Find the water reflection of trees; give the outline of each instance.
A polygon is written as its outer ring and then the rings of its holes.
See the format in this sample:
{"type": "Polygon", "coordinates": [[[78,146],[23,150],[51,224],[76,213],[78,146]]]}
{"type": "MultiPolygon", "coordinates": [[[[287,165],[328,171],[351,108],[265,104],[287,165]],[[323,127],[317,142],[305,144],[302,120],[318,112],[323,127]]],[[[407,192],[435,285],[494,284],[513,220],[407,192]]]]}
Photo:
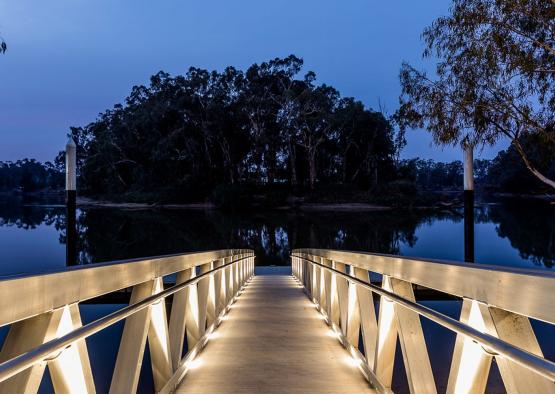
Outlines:
{"type": "Polygon", "coordinates": [[[500,205],[489,206],[487,210],[487,220],[496,224],[496,231],[500,237],[507,238],[510,242],[512,247],[519,251],[520,256],[531,261],[537,265],[543,265],[548,268],[552,268],[555,263],[555,209],[544,205],[528,204],[521,202],[513,202],[500,205]]]}
{"type": "Polygon", "coordinates": [[[46,207],[32,204],[31,202],[15,197],[10,198],[4,198],[0,199],[0,226],[14,226],[21,229],[30,230],[34,229],[38,226],[43,224],[48,225],[55,225],[57,229],[65,229],[65,209],[53,206],[46,207]]]}
{"type": "MultiPolygon", "coordinates": [[[[79,260],[84,263],[222,248],[253,248],[262,264],[287,264],[290,250],[299,247],[311,247],[369,251],[379,253],[398,254],[402,244],[413,246],[417,240],[415,233],[418,227],[444,218],[456,222],[462,220],[462,216],[456,212],[356,212],[324,212],[296,213],[288,211],[261,212],[230,214],[218,211],[186,210],[133,211],[129,210],[89,209],[80,213],[77,223],[79,260]]],[[[476,211],[476,222],[494,222],[499,237],[506,237],[523,258],[547,267],[553,267],[555,256],[555,210],[544,206],[513,204],[480,207],[476,211]]],[[[42,224],[53,226],[58,231],[60,243],[66,243],[65,208],[26,205],[18,201],[4,202],[0,204],[0,226],[14,226],[24,229],[33,229],[42,224]]]]}
{"type": "Polygon", "coordinates": [[[411,245],[416,242],[415,229],[421,221],[429,219],[429,215],[388,212],[370,213],[322,213],[298,214],[287,212],[236,214],[232,215],[216,211],[146,211],[90,210],[80,217],[81,228],[86,230],[85,246],[91,261],[100,261],[118,258],[127,258],[180,252],[234,247],[254,249],[263,264],[287,264],[290,250],[297,247],[315,247],[372,251],[382,253],[398,253],[402,242],[411,245]]]}

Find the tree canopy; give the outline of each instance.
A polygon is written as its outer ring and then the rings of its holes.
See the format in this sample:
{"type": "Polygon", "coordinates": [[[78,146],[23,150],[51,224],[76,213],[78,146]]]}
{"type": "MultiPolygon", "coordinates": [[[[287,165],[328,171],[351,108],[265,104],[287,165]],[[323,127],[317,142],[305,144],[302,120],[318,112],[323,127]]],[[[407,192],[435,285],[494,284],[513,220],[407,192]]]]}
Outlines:
{"type": "Polygon", "coordinates": [[[424,57],[437,58],[436,77],[431,77],[406,63],[401,66],[400,79],[402,88],[401,103],[397,118],[402,127],[425,127],[431,132],[436,142],[442,144],[468,144],[472,146],[483,144],[492,144],[502,137],[508,137],[530,173],[546,184],[555,188],[555,181],[542,173],[522,142],[527,135],[537,135],[544,140],[555,141],[555,2],[546,0],[454,0],[448,16],[439,18],[423,32],[423,36],[426,46],[424,57]]]}
{"type": "Polygon", "coordinates": [[[32,192],[49,188],[54,189],[63,188],[64,177],[63,172],[63,167],[57,167],[53,164],[49,162],[44,164],[32,159],[25,159],[14,162],[0,162],[0,191],[5,191],[20,190],[26,192],[32,192]]]}
{"type": "Polygon", "coordinates": [[[5,53],[7,49],[7,45],[4,39],[0,36],[0,53],[5,53]]]}
{"type": "Polygon", "coordinates": [[[190,68],[186,74],[173,76],[162,71],[151,77],[150,86],[135,86],[124,103],[102,113],[96,121],[84,127],[72,128],[71,134],[77,144],[81,183],[93,194],[110,194],[155,191],[178,199],[197,199],[205,197],[218,185],[289,185],[293,188],[313,189],[319,184],[346,183],[369,189],[391,177],[396,150],[394,129],[383,114],[367,108],[358,100],[342,96],[334,87],[316,83],[316,76],[312,71],[300,76],[303,60],[292,55],[250,66],[245,72],[229,66],[221,72],[190,68]]]}

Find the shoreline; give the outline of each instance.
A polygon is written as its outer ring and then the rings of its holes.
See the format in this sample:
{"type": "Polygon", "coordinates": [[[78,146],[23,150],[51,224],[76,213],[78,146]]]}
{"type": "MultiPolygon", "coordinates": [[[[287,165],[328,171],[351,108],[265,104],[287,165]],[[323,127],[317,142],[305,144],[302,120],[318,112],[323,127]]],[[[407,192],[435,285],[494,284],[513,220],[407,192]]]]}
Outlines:
{"type": "MultiPolygon", "coordinates": [[[[450,210],[460,208],[464,205],[457,197],[451,199],[435,202],[431,204],[403,206],[388,205],[376,203],[356,202],[305,202],[300,199],[293,202],[274,206],[267,206],[256,204],[240,209],[245,210],[266,210],[308,212],[381,212],[406,209],[417,210],[450,210]]],[[[80,195],[77,199],[77,206],[85,208],[99,208],[133,210],[153,210],[157,209],[174,210],[218,210],[223,209],[212,202],[182,203],[160,203],[138,202],[117,202],[104,199],[96,199],[80,195]]],[[[475,202],[476,206],[500,203],[504,200],[517,199],[526,200],[532,203],[545,203],[551,206],[555,205],[555,196],[549,194],[529,195],[506,193],[489,193],[493,200],[488,201],[487,194],[485,200],[475,202]]],[[[64,207],[63,194],[59,193],[50,193],[14,194],[0,192],[0,196],[43,197],[49,198],[56,197],[56,201],[36,204],[32,202],[24,205],[40,205],[64,207]]],[[[456,192],[444,193],[448,195],[457,196],[456,192]]]]}
{"type": "MultiPolygon", "coordinates": [[[[102,200],[96,200],[84,197],[77,197],[77,206],[81,207],[98,208],[111,208],[131,210],[156,209],[181,209],[186,210],[190,209],[199,210],[215,210],[219,209],[216,205],[210,202],[200,203],[177,204],[173,203],[169,204],[147,203],[121,203],[102,200]]],[[[395,207],[372,204],[362,203],[307,203],[294,206],[280,206],[272,208],[266,208],[264,209],[287,210],[314,211],[368,212],[369,211],[385,211],[394,209],[395,207]]],[[[255,209],[258,207],[252,207],[255,209]]]]}
{"type": "Polygon", "coordinates": [[[77,197],[77,206],[88,207],[108,208],[131,209],[217,209],[216,205],[210,202],[202,203],[175,204],[175,203],[166,204],[152,203],[136,203],[128,202],[122,203],[103,200],[96,200],[85,197],[77,197]]]}

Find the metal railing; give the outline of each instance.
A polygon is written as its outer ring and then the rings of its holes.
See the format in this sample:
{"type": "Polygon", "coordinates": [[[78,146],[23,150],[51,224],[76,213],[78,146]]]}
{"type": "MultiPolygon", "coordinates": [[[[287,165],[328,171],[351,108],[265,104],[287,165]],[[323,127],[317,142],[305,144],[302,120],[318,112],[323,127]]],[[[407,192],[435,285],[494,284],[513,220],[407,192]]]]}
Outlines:
{"type": "Polygon", "coordinates": [[[155,391],[160,392],[171,392],[185,375],[193,359],[205,345],[211,332],[216,328],[242,288],[254,273],[254,253],[250,250],[222,250],[209,252],[165,256],[139,260],[98,264],[44,274],[0,280],[0,326],[11,325],[0,354],[0,393],[37,392],[47,366],[56,393],[95,393],[95,385],[87,349],[86,338],[125,319],[124,326],[110,388],[111,393],[136,392],[145,348],[148,339],[155,391]],[[132,287],[130,305],[83,326],[78,306],[79,302],[132,287]],[[164,277],[175,274],[175,285],[164,290],[164,277]],[[169,321],[164,299],[173,294],[169,321]],[[185,343],[188,350],[183,354],[185,343]]]}
{"type": "Polygon", "coordinates": [[[496,361],[507,392],[555,393],[555,363],[544,358],[529,318],[540,320],[551,324],[555,324],[555,274],[550,272],[473,264],[435,261],[374,254],[314,249],[296,249],[291,256],[294,276],[301,282],[343,344],[360,364],[360,368],[373,386],[381,392],[391,392],[396,346],[399,338],[409,388],[412,393],[436,393],[437,389],[421,324],[420,317],[424,317],[456,333],[456,338],[446,390],[449,393],[479,393],[485,391],[492,361],[496,361]],[[460,320],[456,320],[416,302],[413,288],[415,284],[463,299],[460,320]],[[369,279],[381,273],[381,285],[377,285],[369,279]],[[380,295],[378,316],[373,305],[378,300],[380,295]]]}

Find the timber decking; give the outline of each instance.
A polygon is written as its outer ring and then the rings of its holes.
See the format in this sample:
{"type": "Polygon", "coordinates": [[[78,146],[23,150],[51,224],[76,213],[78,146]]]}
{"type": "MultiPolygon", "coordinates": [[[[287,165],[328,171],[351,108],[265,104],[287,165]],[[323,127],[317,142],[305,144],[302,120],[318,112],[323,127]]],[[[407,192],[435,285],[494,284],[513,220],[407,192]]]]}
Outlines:
{"type": "Polygon", "coordinates": [[[341,345],[293,277],[285,275],[257,275],[252,279],[223,322],[196,360],[176,391],[178,393],[196,393],[200,394],[217,393],[369,393],[374,392],[356,366],[351,363],[349,354],[341,345]]]}

